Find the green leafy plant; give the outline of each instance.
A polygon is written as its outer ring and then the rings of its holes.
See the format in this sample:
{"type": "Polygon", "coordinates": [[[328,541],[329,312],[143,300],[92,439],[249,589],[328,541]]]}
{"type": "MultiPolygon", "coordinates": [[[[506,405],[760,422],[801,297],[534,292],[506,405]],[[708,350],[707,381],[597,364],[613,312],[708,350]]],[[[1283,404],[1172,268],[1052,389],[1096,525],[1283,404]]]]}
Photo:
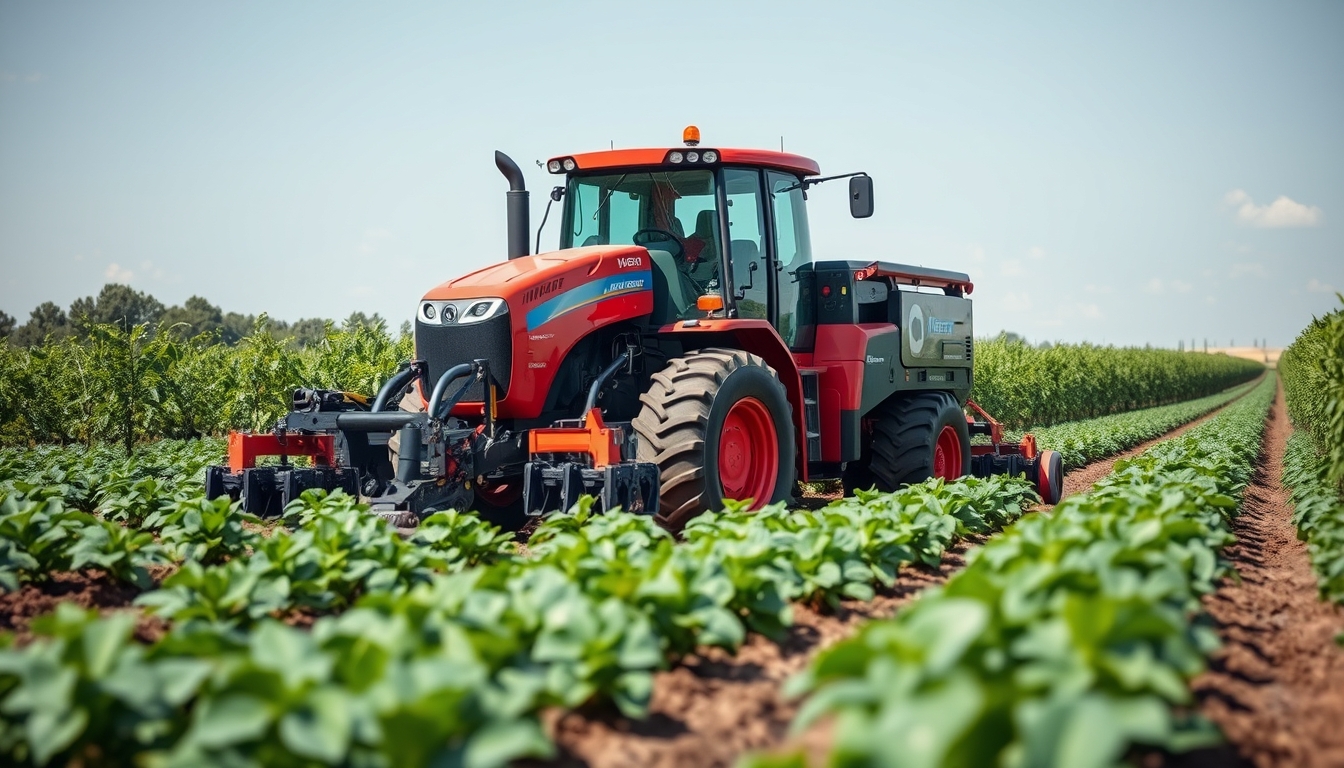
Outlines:
{"type": "Polygon", "coordinates": [[[1110,766],[1136,744],[1180,750],[1217,739],[1214,728],[1187,713],[1191,698],[1186,682],[1202,669],[1203,657],[1216,646],[1216,634],[1190,618],[1227,568],[1218,551],[1232,540],[1227,524],[1249,479],[1275,382],[1271,376],[1245,398],[1183,437],[1161,443],[1135,459],[1119,462],[1114,473],[1085,494],[1067,499],[1050,514],[1025,517],[994,537],[942,589],[929,592],[891,620],[871,623],[856,636],[824,651],[790,686],[793,693],[810,693],[796,723],[801,729],[827,713],[836,719],[830,764],[900,766],[985,765],[1110,766]],[[918,734],[918,739],[890,739],[890,733],[918,734]]]}
{"type": "Polygon", "coordinates": [[[1322,598],[1344,604],[1344,501],[1333,484],[1328,480],[1327,461],[1320,455],[1308,434],[1298,431],[1290,437],[1284,461],[1284,482],[1291,490],[1295,509],[1293,518],[1300,539],[1307,542],[1310,557],[1318,579],[1322,598]]]}
{"type": "Polygon", "coordinates": [[[1316,450],[1324,459],[1320,467],[1324,479],[1333,485],[1338,493],[1344,493],[1344,309],[1337,309],[1324,317],[1315,319],[1282,354],[1278,365],[1282,375],[1287,407],[1294,426],[1308,434],[1316,450]]]}
{"type": "Polygon", "coordinates": [[[971,397],[1003,423],[1011,428],[1039,427],[1204,397],[1256,378],[1265,370],[1261,363],[1222,355],[1197,354],[1158,349],[1062,344],[1042,349],[1002,338],[977,340],[974,349],[974,385],[971,397]]]}

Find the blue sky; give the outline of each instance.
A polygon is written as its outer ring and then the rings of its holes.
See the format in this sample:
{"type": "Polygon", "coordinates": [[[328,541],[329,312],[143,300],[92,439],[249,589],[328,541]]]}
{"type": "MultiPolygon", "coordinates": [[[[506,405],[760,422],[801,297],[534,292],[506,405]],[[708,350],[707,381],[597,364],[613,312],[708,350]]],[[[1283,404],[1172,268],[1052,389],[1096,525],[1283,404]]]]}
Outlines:
{"type": "MultiPolygon", "coordinates": [[[[418,297],[436,283],[504,257],[504,182],[493,166],[491,151],[504,149],[527,171],[536,225],[553,179],[533,162],[570,151],[677,143],[684,124],[700,125],[706,145],[778,147],[816,158],[827,174],[866,169],[876,180],[877,215],[861,222],[848,218],[842,186],[817,188],[810,201],[817,258],[881,259],[971,272],[979,334],[1008,329],[1039,339],[1175,346],[1179,340],[1287,343],[1313,317],[1339,305],[1333,291],[1344,288],[1344,11],[1341,3],[832,4],[828,3],[499,3],[480,4],[230,3],[0,3],[0,307],[22,321],[40,301],[70,302],[118,279],[172,304],[198,293],[227,309],[292,319],[376,311],[397,322],[410,317],[418,297]]],[[[557,242],[554,215],[542,242],[557,242]]]]}

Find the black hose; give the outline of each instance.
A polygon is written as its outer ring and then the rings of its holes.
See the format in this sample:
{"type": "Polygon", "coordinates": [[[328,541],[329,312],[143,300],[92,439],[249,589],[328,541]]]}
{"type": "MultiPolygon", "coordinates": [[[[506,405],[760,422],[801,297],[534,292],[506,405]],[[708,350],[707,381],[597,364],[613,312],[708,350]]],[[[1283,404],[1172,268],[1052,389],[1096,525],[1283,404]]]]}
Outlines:
{"type": "Polygon", "coordinates": [[[380,390],[370,411],[375,412],[383,411],[389,399],[399,390],[405,387],[416,374],[414,367],[408,366],[395,374],[386,382],[380,390]]]}
{"type": "Polygon", "coordinates": [[[584,418],[596,407],[596,403],[601,387],[629,360],[630,351],[623,352],[605,369],[599,375],[590,387],[584,409],[579,418],[584,418]]]}
{"type": "Polygon", "coordinates": [[[449,369],[442,374],[436,383],[426,409],[432,417],[438,418],[439,405],[449,384],[456,379],[475,373],[475,366],[471,363],[461,363],[449,369]]]}

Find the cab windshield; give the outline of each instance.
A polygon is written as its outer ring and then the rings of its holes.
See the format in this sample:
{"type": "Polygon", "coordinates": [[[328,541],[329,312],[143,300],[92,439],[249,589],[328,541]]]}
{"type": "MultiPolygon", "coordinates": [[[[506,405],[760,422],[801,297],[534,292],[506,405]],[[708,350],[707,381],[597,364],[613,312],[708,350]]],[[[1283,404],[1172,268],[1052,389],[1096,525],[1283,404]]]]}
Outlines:
{"type": "Polygon", "coordinates": [[[578,175],[568,178],[560,248],[600,245],[631,244],[648,248],[653,261],[656,320],[667,321],[694,315],[695,298],[706,293],[718,293],[722,253],[714,173],[709,170],[660,170],[594,175],[578,175]]]}

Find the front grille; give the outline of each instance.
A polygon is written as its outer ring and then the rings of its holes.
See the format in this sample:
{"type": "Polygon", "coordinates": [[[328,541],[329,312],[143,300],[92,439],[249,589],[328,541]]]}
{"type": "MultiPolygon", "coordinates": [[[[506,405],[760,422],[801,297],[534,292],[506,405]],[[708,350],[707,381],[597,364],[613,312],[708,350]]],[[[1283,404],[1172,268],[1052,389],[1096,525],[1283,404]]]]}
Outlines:
{"type": "MultiPolygon", "coordinates": [[[[416,356],[427,363],[429,374],[429,388],[433,387],[442,373],[455,365],[483,358],[488,361],[491,374],[500,387],[499,397],[507,393],[511,374],[512,353],[510,315],[506,313],[480,323],[447,325],[427,324],[417,319],[415,328],[416,356]]],[[[479,402],[484,400],[483,386],[478,383],[469,388],[463,400],[479,402]]],[[[460,384],[449,385],[448,395],[455,393],[460,384]]]]}

